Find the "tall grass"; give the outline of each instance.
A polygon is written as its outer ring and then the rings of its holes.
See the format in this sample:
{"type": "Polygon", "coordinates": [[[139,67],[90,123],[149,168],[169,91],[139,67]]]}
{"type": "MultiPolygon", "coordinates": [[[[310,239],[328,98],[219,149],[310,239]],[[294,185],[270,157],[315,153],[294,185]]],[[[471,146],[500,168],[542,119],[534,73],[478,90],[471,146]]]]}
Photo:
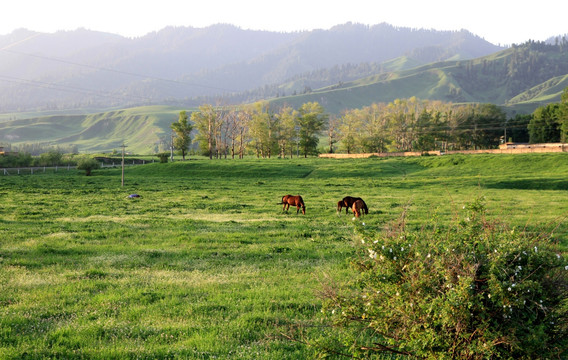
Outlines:
{"type": "Polygon", "coordinates": [[[480,194],[486,197],[490,216],[506,217],[515,226],[542,231],[554,231],[555,239],[568,247],[568,228],[561,220],[568,214],[567,157],[563,154],[534,154],[516,156],[467,156],[348,160],[311,159],[220,161],[199,160],[164,164],[156,163],[127,169],[125,187],[120,186],[120,169],[100,169],[87,178],[81,171],[29,176],[4,176],[0,182],[0,358],[180,358],[297,359],[311,356],[311,349],[280,336],[281,330],[291,324],[312,322],[322,307],[317,295],[322,277],[343,281],[352,275],[348,264],[354,253],[352,215],[336,214],[335,203],[345,195],[363,196],[371,213],[359,221],[377,232],[406,209],[408,225],[418,229],[430,225],[433,214],[448,214],[480,194]],[[287,193],[303,195],[307,208],[306,216],[281,212],[280,197],[287,193]],[[141,199],[128,199],[131,193],[141,194],[141,199]]]}

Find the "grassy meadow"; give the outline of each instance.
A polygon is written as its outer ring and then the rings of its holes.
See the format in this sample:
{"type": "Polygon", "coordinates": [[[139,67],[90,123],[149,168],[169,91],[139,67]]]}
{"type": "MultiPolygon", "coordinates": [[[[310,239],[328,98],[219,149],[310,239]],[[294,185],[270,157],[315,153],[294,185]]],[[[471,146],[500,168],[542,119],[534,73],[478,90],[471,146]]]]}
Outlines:
{"type": "Polygon", "coordinates": [[[568,154],[527,154],[336,160],[332,159],[200,160],[128,167],[122,188],[120,169],[100,169],[87,178],[81,170],[22,176],[0,176],[0,359],[80,358],[105,359],[185,358],[190,359],[296,359],[313,357],[313,350],[300,342],[291,341],[280,335],[291,326],[303,324],[313,336],[317,336],[321,304],[318,293],[326,281],[342,282],[355,274],[348,263],[355,250],[354,223],[365,223],[366,228],[379,231],[406,212],[408,226],[420,229],[436,223],[447,223],[460,212],[465,203],[483,195],[490,215],[529,231],[554,233],[552,238],[568,248],[568,154]],[[354,222],[352,215],[337,214],[335,204],[345,195],[363,196],[371,213],[354,222]],[[279,198],[288,193],[303,195],[307,214],[283,213],[279,198]],[[141,198],[127,198],[136,192],[141,198]]]}

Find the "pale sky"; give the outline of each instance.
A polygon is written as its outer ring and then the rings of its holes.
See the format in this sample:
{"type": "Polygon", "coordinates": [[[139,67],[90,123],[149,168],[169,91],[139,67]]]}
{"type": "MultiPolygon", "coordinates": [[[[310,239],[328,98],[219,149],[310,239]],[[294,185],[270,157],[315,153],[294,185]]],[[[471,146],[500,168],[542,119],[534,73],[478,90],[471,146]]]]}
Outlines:
{"type": "Polygon", "coordinates": [[[278,31],[286,32],[329,28],[335,25],[351,22],[372,25],[384,22],[397,26],[441,30],[458,30],[465,29],[495,44],[508,45],[515,43],[519,44],[529,40],[544,40],[551,36],[568,33],[568,23],[566,19],[568,0],[544,0],[536,1],[514,0],[394,0],[390,1],[378,0],[279,0],[162,0],[158,1],[138,0],[9,0],[0,5],[0,35],[5,35],[20,27],[35,31],[51,33],[61,30],[73,30],[81,28],[118,34],[128,37],[139,37],[151,32],[160,30],[167,26],[188,26],[200,28],[219,23],[233,24],[243,29],[278,31]]]}

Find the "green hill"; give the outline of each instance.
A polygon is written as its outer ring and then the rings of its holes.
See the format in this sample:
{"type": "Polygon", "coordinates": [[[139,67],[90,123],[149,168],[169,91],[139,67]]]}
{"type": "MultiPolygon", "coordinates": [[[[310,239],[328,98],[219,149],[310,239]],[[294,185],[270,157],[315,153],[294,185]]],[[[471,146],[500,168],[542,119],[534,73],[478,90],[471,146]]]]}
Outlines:
{"type": "Polygon", "coordinates": [[[413,96],[423,99],[461,103],[468,102],[491,103],[504,106],[511,110],[522,112],[531,112],[544,103],[559,101],[561,93],[568,84],[568,45],[550,45],[543,43],[529,42],[520,46],[515,46],[492,55],[470,60],[462,60],[439,62],[408,69],[404,69],[408,59],[404,58],[388,63],[393,66],[400,64],[402,69],[328,87],[323,88],[300,95],[279,98],[271,101],[275,105],[288,104],[294,106],[298,106],[309,101],[321,102],[330,113],[340,113],[343,109],[357,108],[379,102],[390,102],[397,98],[407,98],[413,96]]]}
{"type": "Polygon", "coordinates": [[[180,109],[166,106],[147,106],[86,115],[60,115],[40,116],[0,122],[0,141],[17,145],[23,143],[40,143],[58,145],[78,145],[81,152],[89,152],[108,151],[116,149],[124,143],[128,146],[128,151],[135,153],[151,153],[160,137],[167,135],[170,124],[177,119],[180,109]]]}

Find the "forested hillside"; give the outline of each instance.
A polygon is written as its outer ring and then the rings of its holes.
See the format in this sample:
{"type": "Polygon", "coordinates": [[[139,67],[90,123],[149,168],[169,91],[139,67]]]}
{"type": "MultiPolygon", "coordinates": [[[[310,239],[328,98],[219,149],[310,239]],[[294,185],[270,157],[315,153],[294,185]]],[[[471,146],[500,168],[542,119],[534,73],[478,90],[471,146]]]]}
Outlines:
{"type": "Polygon", "coordinates": [[[206,99],[228,98],[228,94],[241,94],[231,98],[234,102],[252,101],[275,95],[279,92],[286,95],[343,81],[348,81],[382,71],[379,64],[404,55],[410,56],[412,65],[451,59],[468,59],[493,53],[501,49],[464,30],[459,32],[397,28],[387,24],[368,26],[348,23],[331,29],[292,33],[281,33],[245,30],[229,25],[217,25],[202,29],[182,27],[172,27],[134,39],[84,30],[46,34],[20,30],[0,38],[0,91],[3,95],[0,99],[0,112],[9,112],[81,109],[103,109],[152,104],[199,105],[206,99]],[[334,68],[334,76],[318,76],[297,82],[288,82],[300,74],[324,74],[334,68]],[[286,86],[275,93],[269,90],[286,82],[286,86]]]}
{"type": "Polygon", "coordinates": [[[349,82],[341,83],[296,95],[273,100],[274,105],[287,104],[294,106],[311,101],[322,102],[330,113],[339,113],[344,110],[370,105],[377,102],[390,102],[399,98],[417,97],[423,99],[460,103],[468,102],[489,103],[506,106],[512,112],[530,113],[546,102],[559,101],[562,91],[568,84],[568,43],[565,39],[556,45],[531,41],[521,45],[515,45],[510,48],[497,53],[475,59],[438,62],[406,70],[387,72],[349,82]]]}

